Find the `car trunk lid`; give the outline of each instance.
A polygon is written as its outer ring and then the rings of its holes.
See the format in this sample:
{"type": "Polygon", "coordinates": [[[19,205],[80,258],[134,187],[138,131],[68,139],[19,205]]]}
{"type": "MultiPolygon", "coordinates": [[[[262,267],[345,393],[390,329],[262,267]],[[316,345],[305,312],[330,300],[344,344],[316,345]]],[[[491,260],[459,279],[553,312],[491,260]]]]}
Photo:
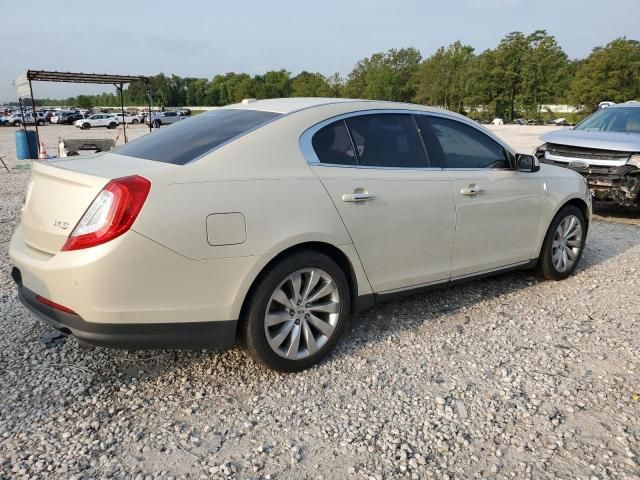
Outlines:
{"type": "Polygon", "coordinates": [[[76,157],[51,161],[33,161],[32,175],[22,213],[21,223],[27,244],[35,249],[52,254],[61,250],[67,239],[87,209],[101,190],[111,179],[179,167],[174,165],[107,153],[84,157],[76,157]]]}

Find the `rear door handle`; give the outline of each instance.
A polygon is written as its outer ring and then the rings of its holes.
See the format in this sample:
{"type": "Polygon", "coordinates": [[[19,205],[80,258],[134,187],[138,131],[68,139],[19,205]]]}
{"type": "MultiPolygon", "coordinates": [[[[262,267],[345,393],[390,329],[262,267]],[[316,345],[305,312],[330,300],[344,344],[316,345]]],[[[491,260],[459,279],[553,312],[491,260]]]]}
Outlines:
{"type": "Polygon", "coordinates": [[[376,197],[367,193],[355,193],[351,194],[343,194],[341,199],[345,202],[361,202],[370,201],[372,200],[376,197]]]}
{"type": "Polygon", "coordinates": [[[467,188],[462,188],[461,190],[461,194],[466,195],[472,196],[483,193],[484,189],[476,185],[471,185],[467,188]]]}

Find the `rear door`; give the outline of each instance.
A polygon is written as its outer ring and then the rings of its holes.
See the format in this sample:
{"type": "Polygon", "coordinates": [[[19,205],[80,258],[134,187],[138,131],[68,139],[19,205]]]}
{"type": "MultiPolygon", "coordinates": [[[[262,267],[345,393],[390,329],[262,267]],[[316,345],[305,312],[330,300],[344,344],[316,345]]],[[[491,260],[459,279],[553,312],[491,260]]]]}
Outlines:
{"type": "Polygon", "coordinates": [[[509,154],[505,147],[478,128],[468,123],[447,116],[430,115],[418,117],[430,155],[442,164],[451,181],[455,197],[456,219],[456,233],[452,264],[452,279],[501,268],[528,261],[534,256],[534,246],[539,224],[542,193],[542,186],[536,173],[519,172],[511,168],[509,154]]]}
{"type": "Polygon", "coordinates": [[[429,163],[415,120],[410,112],[367,112],[324,123],[306,132],[301,141],[314,171],[322,181],[349,232],[374,292],[385,292],[442,281],[449,278],[455,226],[454,199],[449,179],[439,166],[429,163]]]}

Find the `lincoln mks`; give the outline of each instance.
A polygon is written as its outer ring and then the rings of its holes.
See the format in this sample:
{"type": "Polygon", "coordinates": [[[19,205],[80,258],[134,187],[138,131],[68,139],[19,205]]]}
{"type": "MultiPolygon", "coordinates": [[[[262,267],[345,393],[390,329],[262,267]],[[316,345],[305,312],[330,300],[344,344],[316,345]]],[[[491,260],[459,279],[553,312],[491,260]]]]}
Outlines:
{"type": "Polygon", "coordinates": [[[536,268],[543,278],[561,280],[573,273],[584,249],[592,205],[585,180],[572,170],[542,164],[534,156],[519,154],[477,123],[448,111],[409,104],[359,100],[294,98],[273,100],[248,100],[187,119],[106,153],[34,163],[20,223],[9,246],[20,300],[47,323],[86,344],[126,348],[221,348],[240,340],[257,361],[276,370],[297,371],[318,363],[335,345],[350,314],[397,295],[514,269],[536,268]]]}

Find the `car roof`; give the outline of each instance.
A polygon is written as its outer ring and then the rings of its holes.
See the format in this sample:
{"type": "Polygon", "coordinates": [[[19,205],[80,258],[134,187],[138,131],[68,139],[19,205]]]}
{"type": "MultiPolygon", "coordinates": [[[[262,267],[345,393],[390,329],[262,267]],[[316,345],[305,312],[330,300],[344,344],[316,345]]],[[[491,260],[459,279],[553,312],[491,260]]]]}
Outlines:
{"type": "Polygon", "coordinates": [[[291,97],[287,98],[281,98],[260,100],[252,99],[246,99],[239,103],[228,105],[221,108],[256,110],[285,114],[316,107],[320,107],[330,105],[344,105],[349,103],[360,106],[364,103],[370,103],[372,108],[405,109],[432,111],[442,111],[442,109],[434,108],[416,104],[388,101],[345,98],[317,97],[291,97]]]}
{"type": "Polygon", "coordinates": [[[622,103],[610,105],[609,107],[605,107],[608,109],[617,108],[636,108],[640,107],[640,102],[633,101],[629,101],[629,102],[622,103]]]}

